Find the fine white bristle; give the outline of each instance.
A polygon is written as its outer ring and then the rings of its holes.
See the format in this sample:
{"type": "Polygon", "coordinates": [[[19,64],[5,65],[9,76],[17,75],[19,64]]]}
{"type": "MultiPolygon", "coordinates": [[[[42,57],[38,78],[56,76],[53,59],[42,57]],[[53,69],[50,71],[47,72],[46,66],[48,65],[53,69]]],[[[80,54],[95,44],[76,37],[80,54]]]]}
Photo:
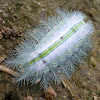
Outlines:
{"type": "Polygon", "coordinates": [[[87,17],[82,12],[78,11],[69,12],[67,11],[63,11],[57,10],[57,17],[56,15],[52,18],[48,18],[48,20],[42,20],[40,26],[39,26],[33,30],[28,31],[25,35],[25,40],[20,44],[19,44],[14,52],[11,56],[9,56],[6,62],[10,67],[14,69],[15,68],[19,71],[20,75],[20,77],[15,79],[18,83],[23,81],[24,84],[28,84],[29,82],[33,84],[39,79],[40,79],[41,83],[40,81],[41,87],[43,87],[45,89],[49,86],[50,86],[53,81],[55,84],[59,84],[61,80],[60,79],[59,74],[65,74],[67,78],[70,78],[77,68],[77,66],[81,65],[86,57],[88,52],[92,49],[92,45],[91,40],[89,37],[93,34],[94,30],[94,28],[91,22],[89,21],[85,22],[84,19],[87,17]]]}

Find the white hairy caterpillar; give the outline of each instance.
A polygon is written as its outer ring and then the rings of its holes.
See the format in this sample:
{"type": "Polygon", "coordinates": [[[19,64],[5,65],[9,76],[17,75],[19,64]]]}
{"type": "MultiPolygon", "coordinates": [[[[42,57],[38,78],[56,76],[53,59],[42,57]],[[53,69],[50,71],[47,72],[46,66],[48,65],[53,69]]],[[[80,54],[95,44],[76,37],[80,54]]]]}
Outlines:
{"type": "Polygon", "coordinates": [[[43,21],[43,23],[33,31],[28,31],[25,36],[26,38],[23,43],[19,44],[16,51],[13,53],[11,57],[10,56],[6,62],[8,65],[14,69],[16,68],[20,74],[20,76],[19,77],[15,79],[17,83],[23,82],[28,84],[29,82],[32,84],[34,84],[38,79],[42,80],[40,82],[41,86],[45,89],[50,86],[53,81],[56,84],[60,83],[60,81],[59,74],[63,74],[66,75],[67,78],[70,78],[77,68],[77,65],[81,64],[83,60],[86,56],[88,51],[90,51],[90,49],[92,49],[91,41],[89,38],[92,34],[94,31],[93,25],[92,25],[90,21],[85,22],[86,17],[82,12],[76,11],[71,12],[63,11],[58,10],[57,13],[58,16],[54,16],[53,18],[49,18],[48,21],[43,21]],[[18,67],[21,66],[23,67],[18,67]]]}

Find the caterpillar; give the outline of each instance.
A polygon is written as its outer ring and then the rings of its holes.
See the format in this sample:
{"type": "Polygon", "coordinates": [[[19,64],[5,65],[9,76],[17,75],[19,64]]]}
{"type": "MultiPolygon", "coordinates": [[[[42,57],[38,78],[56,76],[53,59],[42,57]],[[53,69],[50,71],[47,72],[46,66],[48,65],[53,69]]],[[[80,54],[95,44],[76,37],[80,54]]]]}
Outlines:
{"type": "Polygon", "coordinates": [[[22,43],[21,43],[17,46],[15,51],[10,55],[6,61],[7,65],[8,65],[12,68],[18,70],[19,74],[19,77],[15,78],[15,81],[18,83],[23,83],[28,85],[30,82],[33,86],[38,79],[40,79],[40,86],[46,89],[53,83],[58,84],[62,81],[61,80],[59,76],[59,74],[64,74],[68,79],[71,78],[71,77],[77,69],[78,68],[77,66],[81,65],[84,61],[84,60],[87,56],[88,52],[92,49],[92,46],[91,37],[94,31],[94,28],[91,22],[89,21],[85,21],[86,19],[86,15],[79,11],[72,11],[70,12],[65,10],[61,11],[62,10],[57,10],[57,15],[51,18],[48,18],[48,20],[43,20],[40,24],[39,26],[38,26],[33,30],[26,32],[25,37],[25,38],[22,43]]]}

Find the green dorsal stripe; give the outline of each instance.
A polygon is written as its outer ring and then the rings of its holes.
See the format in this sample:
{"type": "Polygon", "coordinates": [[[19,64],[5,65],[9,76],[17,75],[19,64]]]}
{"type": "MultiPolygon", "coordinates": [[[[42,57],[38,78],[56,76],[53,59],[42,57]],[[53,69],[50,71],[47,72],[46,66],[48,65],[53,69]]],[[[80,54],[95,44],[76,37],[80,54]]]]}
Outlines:
{"type": "MultiPolygon", "coordinates": [[[[42,52],[36,57],[29,62],[28,65],[31,65],[32,63],[36,63],[35,62],[40,60],[47,56],[49,54],[59,46],[63,43],[77,31],[84,23],[84,21],[82,21],[76,24],[65,34],[58,40],[52,45],[48,48],[46,49],[42,52]]],[[[25,67],[26,66],[27,68],[27,65],[23,66],[25,67]]]]}

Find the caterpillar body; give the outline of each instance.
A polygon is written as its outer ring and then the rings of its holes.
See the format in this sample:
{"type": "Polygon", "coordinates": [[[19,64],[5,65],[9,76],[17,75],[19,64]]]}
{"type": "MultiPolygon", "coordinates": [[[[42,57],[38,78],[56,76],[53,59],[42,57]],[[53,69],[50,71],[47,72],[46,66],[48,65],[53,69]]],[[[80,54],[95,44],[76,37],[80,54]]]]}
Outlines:
{"type": "Polygon", "coordinates": [[[20,74],[18,75],[21,75],[17,78],[15,78],[16,82],[20,83],[21,82],[28,84],[29,82],[32,84],[34,84],[39,78],[40,80],[40,85],[45,89],[49,86],[50,86],[52,82],[56,84],[59,84],[61,80],[59,76],[59,74],[63,74],[66,75],[67,78],[70,78],[77,68],[77,65],[79,65],[83,62],[85,57],[86,57],[88,50],[89,52],[92,48],[92,45],[91,40],[89,37],[93,34],[94,30],[94,28],[91,22],[89,21],[85,22],[86,16],[82,12],[76,11],[70,12],[66,11],[62,11],[58,10],[57,12],[57,16],[52,17],[54,18],[49,18],[48,21],[43,21],[40,25],[39,27],[32,31],[28,31],[25,35],[25,39],[26,38],[23,42],[24,43],[19,44],[16,51],[14,51],[11,57],[10,56],[6,62],[8,65],[14,69],[16,68],[20,74]],[[18,66],[22,65],[21,66],[21,67],[18,66]]]}

